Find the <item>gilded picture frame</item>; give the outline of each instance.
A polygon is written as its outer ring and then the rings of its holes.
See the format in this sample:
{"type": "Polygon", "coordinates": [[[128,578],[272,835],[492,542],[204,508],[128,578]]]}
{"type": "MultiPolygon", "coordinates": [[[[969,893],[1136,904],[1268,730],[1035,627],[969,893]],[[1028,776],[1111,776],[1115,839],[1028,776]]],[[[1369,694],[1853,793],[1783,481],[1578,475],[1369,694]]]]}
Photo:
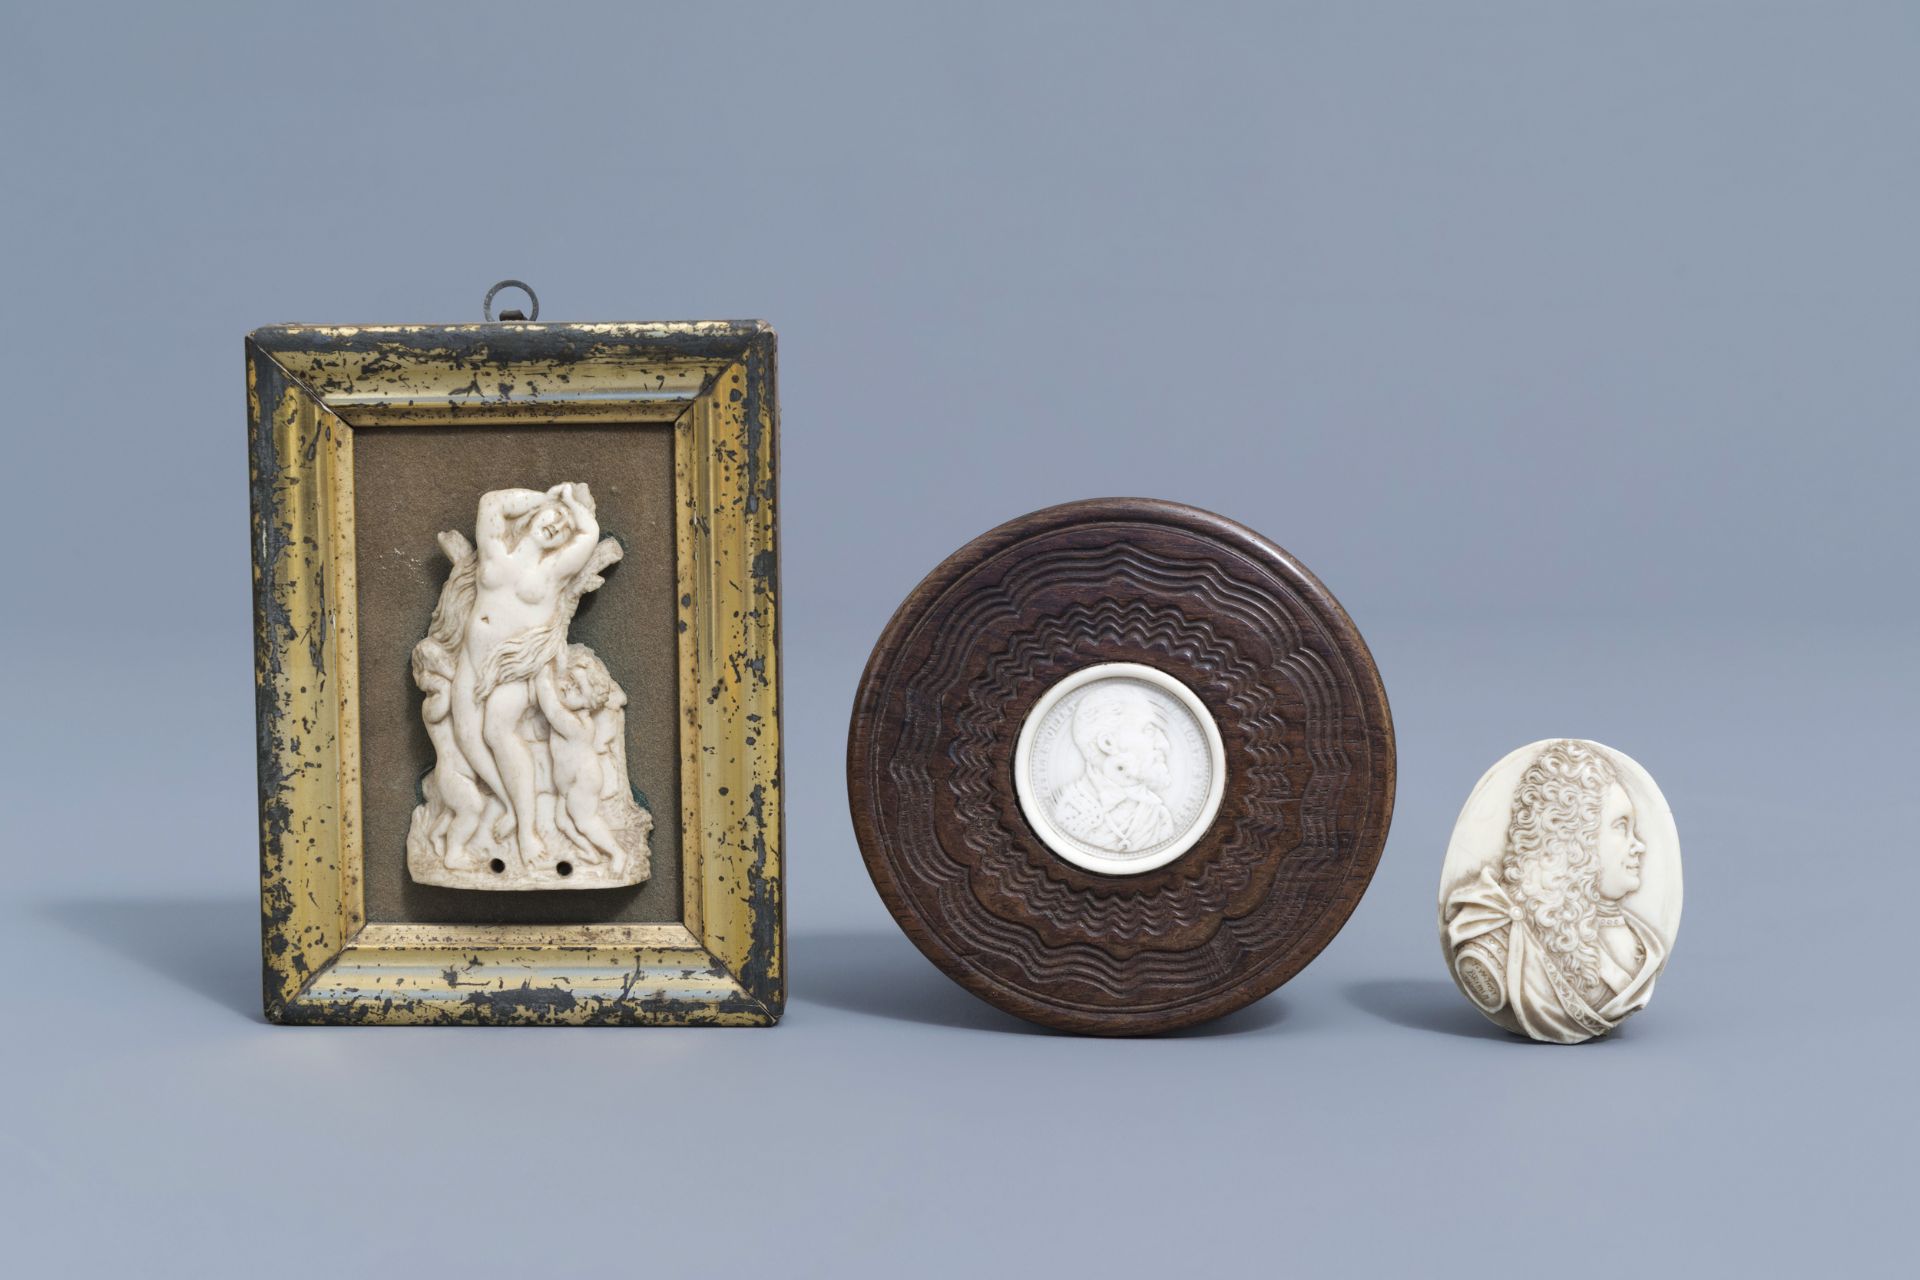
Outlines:
{"type": "Polygon", "coordinates": [[[569,324],[505,322],[450,326],[264,327],[247,337],[265,1016],[277,1023],[771,1025],[784,1000],[775,337],[763,323],[569,324]],[[369,922],[364,891],[359,620],[353,451],[357,437],[391,427],[666,425],[672,430],[677,631],[681,920],[672,923],[508,924],[369,922]]]}

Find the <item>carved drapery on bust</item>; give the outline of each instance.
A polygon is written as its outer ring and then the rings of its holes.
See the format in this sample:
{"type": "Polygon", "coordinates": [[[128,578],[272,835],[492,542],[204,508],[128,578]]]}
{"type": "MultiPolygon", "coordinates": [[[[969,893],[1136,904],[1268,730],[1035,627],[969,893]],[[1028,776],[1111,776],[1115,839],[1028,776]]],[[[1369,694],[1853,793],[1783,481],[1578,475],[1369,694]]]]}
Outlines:
{"type": "Polygon", "coordinates": [[[479,501],[474,544],[458,532],[442,532],[438,540],[453,564],[426,634],[412,652],[413,677],[425,696],[422,714],[436,755],[406,841],[410,874],[419,883],[473,889],[596,888],[637,884],[650,875],[651,815],[636,798],[628,776],[625,746],[625,694],[593,649],[567,640],[581,597],[605,584],[600,574],[623,554],[614,538],[601,538],[592,493],[584,483],[563,483],[544,491],[512,489],[487,492],[479,501]]]}

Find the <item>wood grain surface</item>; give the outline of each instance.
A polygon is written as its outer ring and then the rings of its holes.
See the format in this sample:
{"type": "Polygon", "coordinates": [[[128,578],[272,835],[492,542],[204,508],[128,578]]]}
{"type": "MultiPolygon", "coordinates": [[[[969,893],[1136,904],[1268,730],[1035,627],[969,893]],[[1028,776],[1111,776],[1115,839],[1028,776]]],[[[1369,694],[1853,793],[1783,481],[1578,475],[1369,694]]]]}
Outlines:
{"type": "Polygon", "coordinates": [[[1388,831],[1394,791],[1394,741],[1388,702],[1366,645],[1327,588],[1283,550],[1235,522],[1195,508],[1149,499],[1099,499],[1045,509],[993,529],[950,556],[907,597],[877,642],[857,692],[849,740],[848,779],[853,821],[868,869],[888,908],[914,943],[956,982],[1002,1009],[1052,1027],[1089,1034],[1151,1034],[1217,1017],[1267,994],[1301,970],[1340,930],[1372,877],[1388,831]],[[1117,877],[1086,871],[1051,853],[1025,820],[1013,786],[1012,761],[1021,723],[1045,691],[1071,672],[1098,662],[1141,662],[1178,678],[1198,695],[1217,721],[1227,750],[1228,782],[1218,817],[1193,849],[1159,870],[1117,877]]]}

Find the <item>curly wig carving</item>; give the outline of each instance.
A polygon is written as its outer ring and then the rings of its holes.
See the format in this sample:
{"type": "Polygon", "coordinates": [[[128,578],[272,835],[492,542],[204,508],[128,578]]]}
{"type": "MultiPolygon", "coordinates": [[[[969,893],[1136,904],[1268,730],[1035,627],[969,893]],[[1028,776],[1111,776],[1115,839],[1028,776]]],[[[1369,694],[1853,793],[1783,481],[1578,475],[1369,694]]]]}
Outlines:
{"type": "Polygon", "coordinates": [[[1525,770],[1515,791],[1501,873],[1508,888],[1521,903],[1528,921],[1561,971],[1589,991],[1599,983],[1600,965],[1597,918],[1598,841],[1601,809],[1609,789],[1619,781],[1616,768],[1604,755],[1580,741],[1561,740],[1550,743],[1525,770]]]}

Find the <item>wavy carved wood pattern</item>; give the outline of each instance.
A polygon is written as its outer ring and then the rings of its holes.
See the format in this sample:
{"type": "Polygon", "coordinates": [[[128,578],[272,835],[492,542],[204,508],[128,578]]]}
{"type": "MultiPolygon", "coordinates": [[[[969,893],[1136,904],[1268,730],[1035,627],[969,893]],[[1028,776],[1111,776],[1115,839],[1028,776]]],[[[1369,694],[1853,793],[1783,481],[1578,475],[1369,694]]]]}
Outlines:
{"type": "Polygon", "coordinates": [[[877,644],[858,691],[847,768],[855,828],[875,884],[903,929],[938,966],[974,993],[1019,1016],[1077,1032],[1134,1035],[1185,1026],[1241,1006],[1283,984],[1327,944],[1352,912],[1376,867],[1391,816],[1395,750],[1388,703],[1364,641],[1332,595],[1287,553],[1236,523],[1190,507],[1144,499],[1107,499],[1055,507],[1002,525],[955,553],[909,595],[877,644]],[[1088,872],[1053,854],[1026,823],[1011,780],[1013,751],[1024,718],[1049,687],[1078,669],[1099,662],[1139,662],[1172,674],[1198,695],[1218,723],[1229,757],[1226,794],[1218,816],[1195,848],[1161,869],[1123,877],[1088,872]]]}

